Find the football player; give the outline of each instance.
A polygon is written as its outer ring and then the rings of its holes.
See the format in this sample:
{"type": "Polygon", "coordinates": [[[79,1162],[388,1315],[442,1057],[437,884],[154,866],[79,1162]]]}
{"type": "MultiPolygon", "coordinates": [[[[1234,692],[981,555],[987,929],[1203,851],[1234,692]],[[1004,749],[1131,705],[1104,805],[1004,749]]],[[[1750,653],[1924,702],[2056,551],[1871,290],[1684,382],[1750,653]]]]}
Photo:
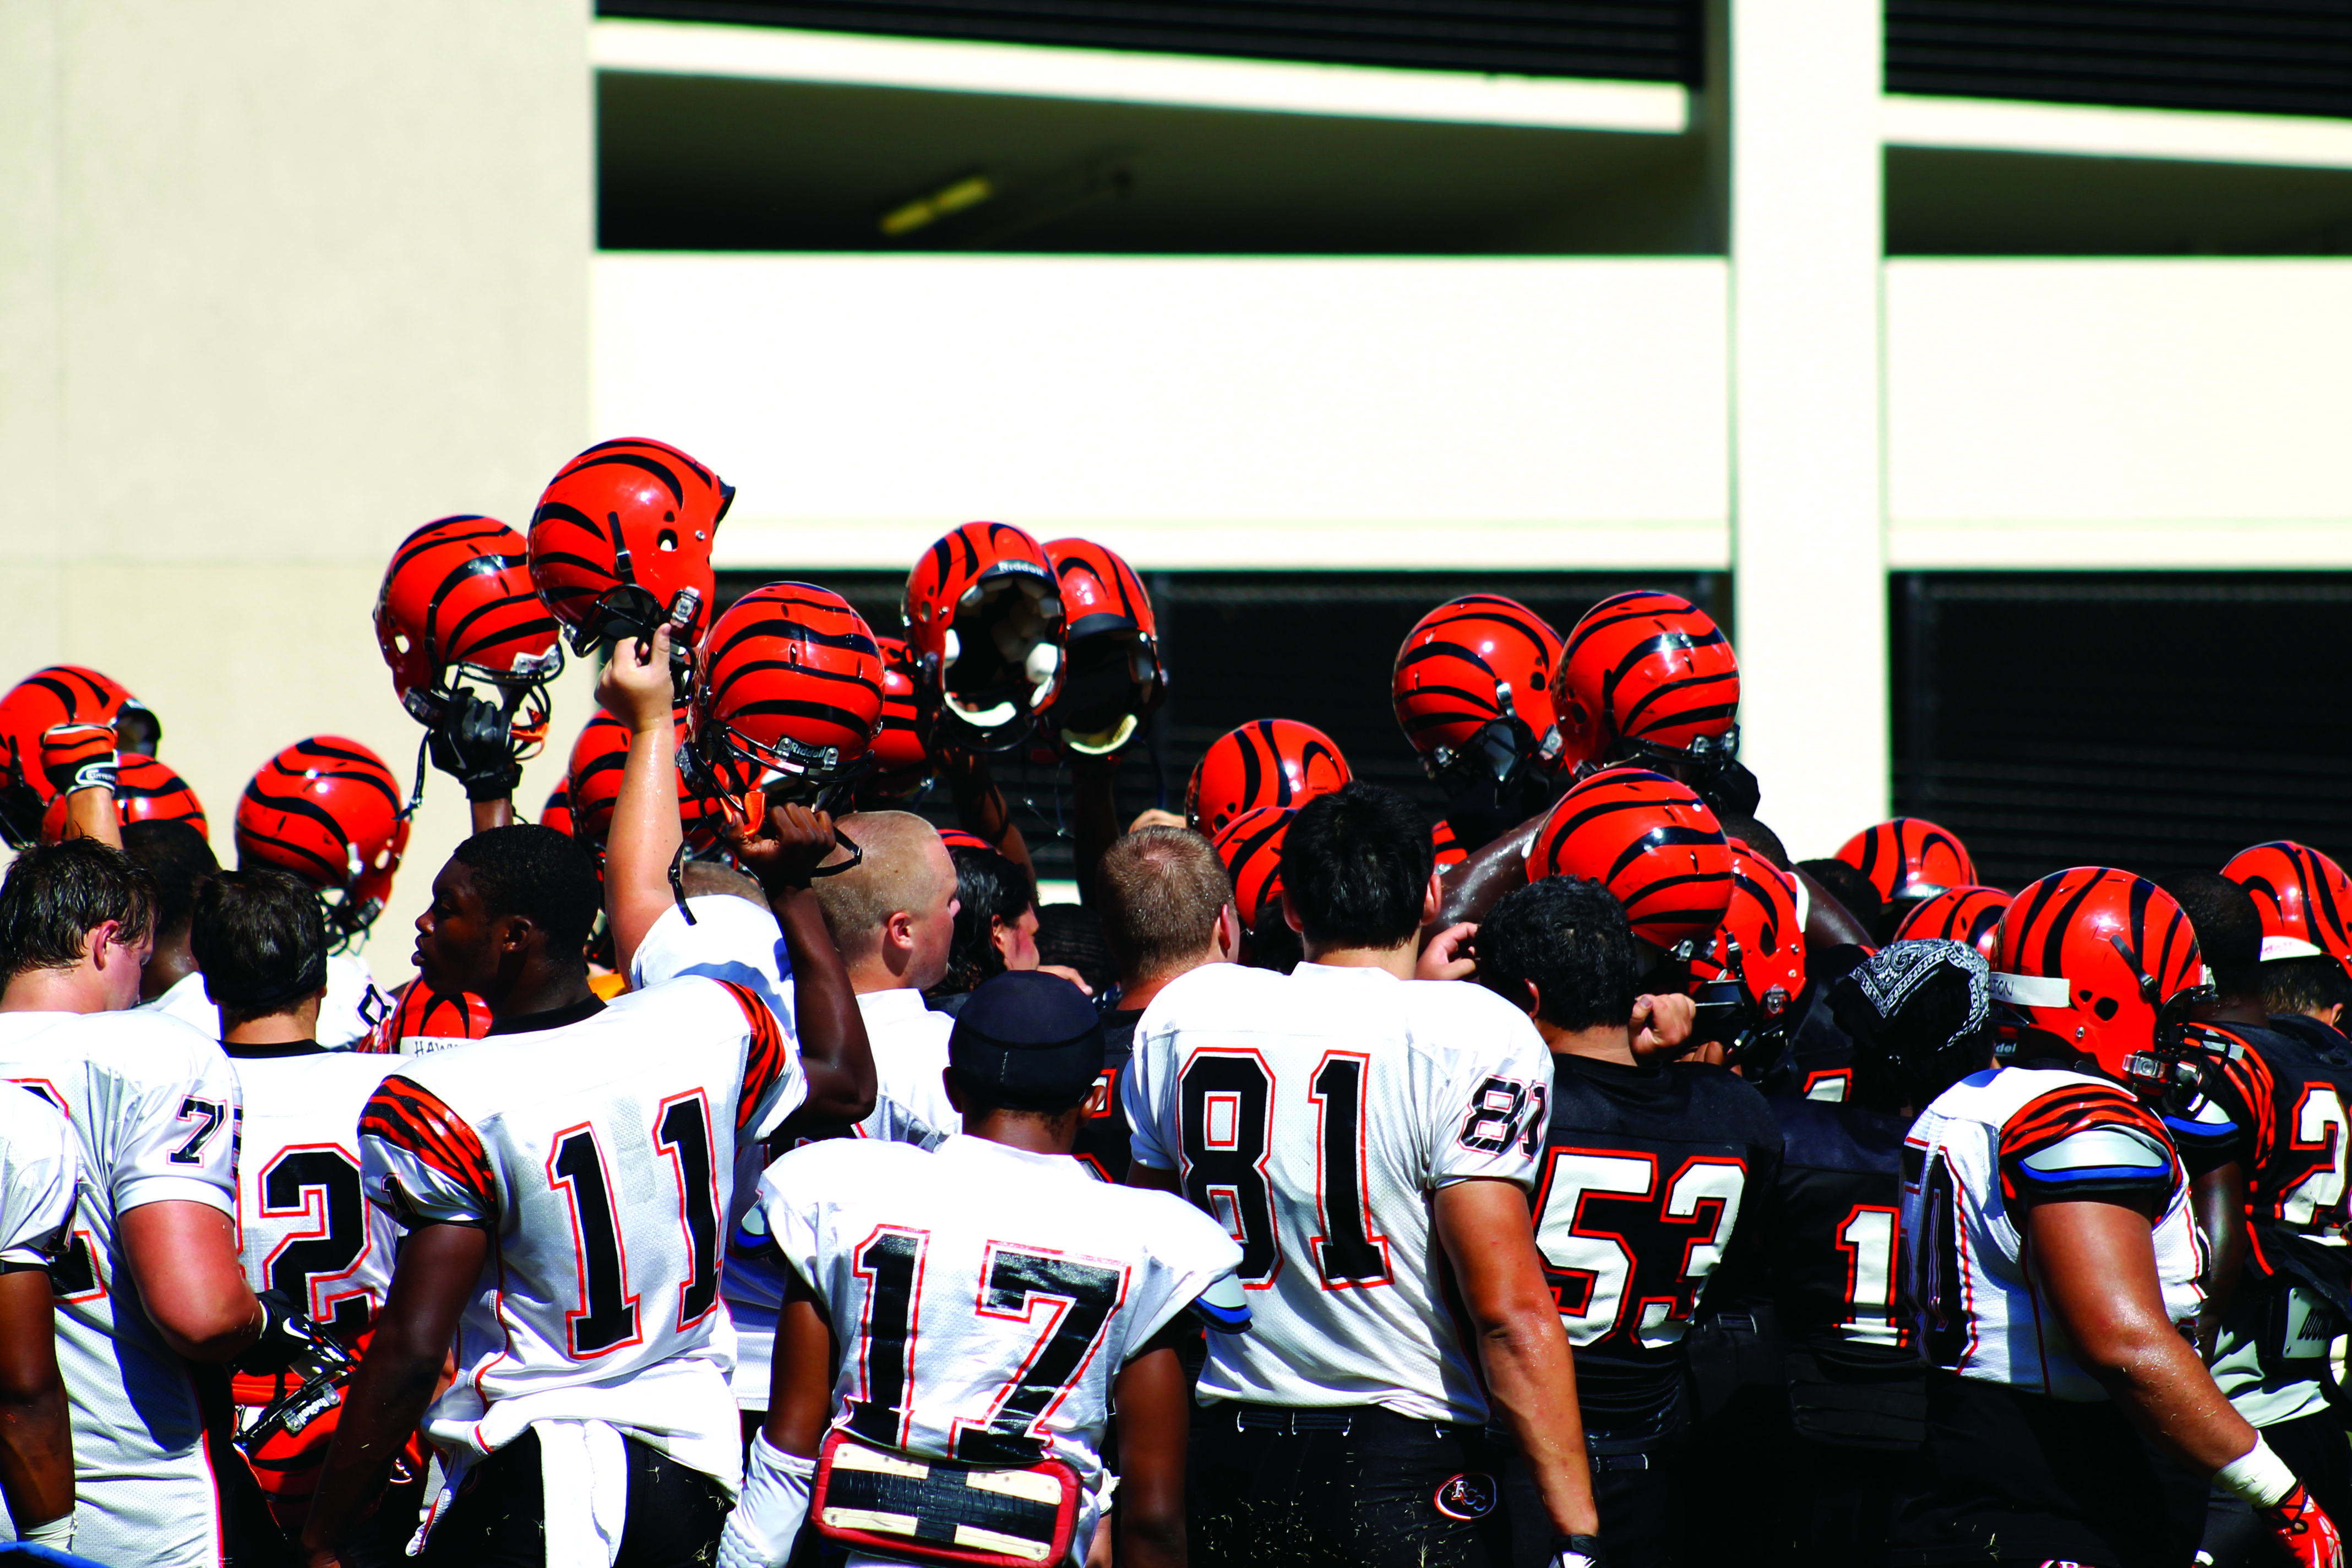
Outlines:
{"type": "Polygon", "coordinates": [[[1547,809],[1565,761],[1565,744],[1555,704],[1563,692],[1563,645],[1557,632],[1526,606],[1498,595],[1471,595],[1445,603],[1418,621],[1400,649],[1392,671],[1392,702],[1401,727],[1448,802],[1440,827],[1457,857],[1485,846],[1532,814],[1547,809]]]}
{"type": "MultiPolygon", "coordinates": [[[[1621,1568],[1672,1563],[1689,1519],[1687,1333],[1721,1273],[1725,1291],[1737,1290],[1740,1269],[1754,1270],[1780,1159],[1781,1132],[1760,1093],[1722,1067],[1637,1057],[1636,1040],[1651,1023],[1633,927],[1617,898],[1601,883],[1553,875],[1507,897],[1477,931],[1479,981],[1528,1015],[1553,1057],[1549,1110],[1528,1131],[1544,1144],[1534,1209],[1534,1237],[1576,1359],[1576,1378],[1606,1560],[1621,1568]]],[[[1514,1512],[1540,1521],[1526,1475],[1513,1467],[1514,1512]]],[[[1516,1549],[1520,1563],[1543,1563],[1540,1538],[1516,1549]]]]}
{"type": "MultiPolygon", "coordinates": [[[[325,1049],[314,1037],[326,986],[326,931],[317,899],[306,884],[287,873],[258,869],[224,873],[203,885],[192,912],[191,946],[218,1012],[221,1046],[236,1070],[243,1102],[238,1168],[238,1222],[246,1281],[257,1292],[275,1291],[345,1347],[362,1345],[390,1280],[395,1230],[390,1217],[364,1199],[356,1130],[364,1106],[398,1058],[325,1049]]],[[[299,1431],[254,1460],[252,1487],[238,1487],[227,1496],[229,1556],[241,1564],[289,1561],[287,1536],[300,1527],[334,1422],[306,1415],[299,1431]]],[[[368,1536],[349,1559],[375,1564],[394,1562],[414,1530],[424,1469],[414,1464],[371,1519],[368,1536]]],[[[293,1391],[282,1374],[240,1374],[232,1381],[243,1435],[252,1436],[268,1408],[293,1391]]]]}
{"type": "MultiPolygon", "coordinates": [[[[517,825],[469,837],[435,879],[433,903],[417,920],[416,968],[430,987],[482,996],[498,1021],[485,1040],[403,1062],[370,1101],[359,1128],[366,1194],[406,1229],[383,1310],[351,1388],[302,1541],[314,1563],[335,1561],[420,1417],[450,1472],[423,1550],[426,1563],[603,1560],[656,1565],[704,1562],[740,1475],[741,1451],[719,1270],[738,1144],[772,1133],[801,1088],[782,1026],[754,989],[691,974],[604,1003],[590,990],[583,945],[601,900],[595,865],[574,841],[544,827],[517,825]],[[460,1377],[437,1402],[434,1389],[454,1335],[460,1377]]],[[[806,878],[834,842],[824,819],[779,805],[761,837],[738,843],[794,932],[822,922],[804,903],[806,878]]]]}
{"type": "Polygon", "coordinates": [[[1134,1183],[1183,1193],[1239,1240],[1255,1329],[1209,1346],[1192,1475],[1191,1540],[1205,1563],[1296,1561],[1417,1565],[1501,1563],[1511,1535],[1499,1499],[1503,1453],[1484,1433],[1491,1412],[1518,1442],[1543,1501],[1546,1559],[1588,1562],[1596,1523],[1569,1349],[1534,1247],[1528,1204],[1553,1073],[1541,1038],[1517,1008],[1472,984],[1416,981],[1420,932],[1439,898],[1426,823],[1395,793],[1357,782],[1307,801],[1286,829],[1282,864],[1284,917],[1302,936],[1307,959],[1289,975],[1234,964],[1207,964],[1171,982],[1145,1011],[1124,1091],[1133,1135],[1134,1183]]]}
{"type": "Polygon", "coordinates": [[[1101,914],[1103,936],[1118,972],[1118,1005],[1104,1013],[1105,1058],[1102,1078],[1079,1129],[1076,1154],[1107,1181],[1123,1181],[1130,1163],[1130,1131],[1119,1089],[1132,1055],[1135,1031],[1150,1002],[1175,979],[1207,963],[1236,961],[1242,929],[1231,888],[1215,851],[1198,835],[1182,828],[1151,827],[1113,840],[1097,865],[1095,907],[1101,914]]]}
{"type": "MultiPolygon", "coordinates": [[[[1927,1434],[1892,1531],[1892,1563],[1984,1560],[2130,1564],[2188,1563],[2202,1530],[2209,1478],[2249,1502],[2292,1561],[2317,1568],[2341,1563],[2336,1528],[2308,1490],[2218,1389],[2190,1342],[2204,1252],[2191,1216],[2188,1176],[2158,1116],[2125,1085],[2193,998],[2200,965],[2189,922],[2177,902],[2149,883],[2116,869],[2078,867],[2021,890],[2004,917],[1990,994],[2004,1015],[1994,1070],[1947,1061],[1921,1087],[1938,1091],[1906,1136],[1903,1278],[1929,1371],[1927,1434]]],[[[2168,1098],[2172,1083],[2138,1079],[2168,1098]]]]}
{"type": "Polygon", "coordinates": [[[111,1564],[215,1565],[221,1532],[200,1411],[183,1361],[227,1363],[283,1326],[245,1284],[235,1230],[237,1087],[228,1062],[212,1038],[163,1015],[133,1010],[153,920],[152,886],[121,851],[86,838],[22,851],[0,889],[0,1077],[30,1089],[63,1111],[76,1132],[80,1184],[70,1242],[51,1267],[59,1356],[73,1414],[80,1550],[111,1564]]]}
{"type": "Polygon", "coordinates": [[[1084,996],[1058,977],[1013,972],[985,982],[956,1018],[947,1081],[968,1130],[931,1152],[859,1140],[813,1144],[785,1154],[762,1179],[761,1204],[789,1271],[792,1296],[778,1331],[770,1418],[751,1454],[747,1491],[721,1542],[726,1568],[782,1568],[805,1519],[834,1545],[914,1563],[1027,1562],[1076,1568],[1106,1505],[1106,1435],[1114,1402],[1118,1418],[1117,1531],[1119,1561],[1149,1568],[1184,1563],[1186,1393],[1176,1345],[1187,1305],[1228,1334],[1247,1325],[1248,1310],[1234,1278],[1242,1251],[1213,1222],[1170,1196],[1096,1182],[1069,1152],[1104,1061],[1101,1024],[1084,996]]]}
{"type": "Polygon", "coordinates": [[[69,1245],[79,1166],[72,1131],[49,1100],[14,1085],[0,1082],[0,1500],[17,1540],[64,1551],[75,1543],[74,1452],[66,1391],[58,1361],[48,1267],[69,1245]]]}

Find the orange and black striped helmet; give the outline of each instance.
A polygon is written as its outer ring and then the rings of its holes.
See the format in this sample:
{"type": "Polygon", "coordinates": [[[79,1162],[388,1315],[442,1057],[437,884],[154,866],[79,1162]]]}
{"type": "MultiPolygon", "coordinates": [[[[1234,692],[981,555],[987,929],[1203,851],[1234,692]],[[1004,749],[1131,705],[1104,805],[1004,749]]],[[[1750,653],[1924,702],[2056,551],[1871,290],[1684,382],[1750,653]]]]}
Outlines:
{"type": "MultiPolygon", "coordinates": [[[[1232,881],[1235,907],[1246,930],[1255,930],[1281,894],[1280,863],[1284,840],[1297,811],[1289,806],[1268,805],[1251,808],[1234,816],[1211,840],[1232,881]]],[[[1277,909],[1271,918],[1279,922],[1282,918],[1277,909]]]]}
{"type": "Polygon", "coordinates": [[[291,744],[265,763],[243,791],[235,817],[234,835],[241,867],[266,866],[298,875],[320,893],[331,934],[341,948],[360,937],[383,910],[412,826],[398,784],[380,757],[362,743],[342,737],[322,734],[291,744]]]}
{"type": "Polygon", "coordinates": [[[810,584],[781,583],[763,585],[740,598],[715,623],[702,649],[688,724],[698,759],[730,796],[758,787],[772,798],[814,802],[862,770],[883,718],[883,673],[878,647],[865,620],[839,595],[810,584]]]}
{"type": "Polygon", "coordinates": [[[1663,591],[1636,590],[1603,599],[1580,619],[1566,639],[1564,690],[1557,703],[1568,766],[1582,770],[1617,761],[1691,760],[1716,766],[1736,756],[1740,678],[1733,650],[1713,618],[1684,598],[1663,591]]]}
{"type": "MultiPolygon", "coordinates": [[[[453,676],[467,677],[502,688],[540,688],[562,670],[558,625],[537,595],[529,570],[526,542],[520,532],[492,518],[466,514],[439,519],[413,531],[394,553],[380,586],[374,618],[379,645],[404,708],[428,727],[438,722],[453,676]]],[[[543,721],[535,739],[544,741],[543,721]]]]}
{"type": "Polygon", "coordinates": [[[1857,833],[1840,848],[1835,858],[1858,869],[1870,881],[1883,901],[1925,898],[1949,889],[1974,886],[1978,879],[1971,857],[1956,834],[1921,817],[1896,817],[1857,833]]]}
{"type": "Polygon", "coordinates": [[[1433,826],[1432,837],[1434,868],[1440,870],[1466,862],[1469,852],[1459,841],[1448,819],[1441,816],[1433,826]]]}
{"type": "Polygon", "coordinates": [[[2293,841],[2279,840],[2255,846],[2235,855],[2221,870],[2223,876],[2245,888],[2255,902],[2263,932],[2261,955],[2264,961],[2320,955],[2336,958],[2352,972],[2352,882],[2338,863],[2325,853],[2293,841]]]}
{"type": "Polygon", "coordinates": [[[1083,756],[1107,755],[1128,744],[1139,724],[1164,699],[1167,680],[1158,653],[1154,611],[1141,580],[1119,555],[1102,546],[1079,538],[1049,541],[1043,546],[1055,574],[1063,611],[1061,679],[1038,713],[1042,736],[1053,748],[1083,756]]]}
{"type": "MultiPolygon", "coordinates": [[[[208,822],[200,801],[184,780],[173,770],[151,757],[127,752],[120,754],[115,796],[119,821],[125,826],[137,822],[184,822],[208,837],[208,822]]],[[[64,831],[67,816],[67,797],[53,795],[42,819],[42,841],[56,843],[64,831]]]]}
{"type": "Polygon", "coordinates": [[[433,991],[420,977],[400,987],[385,1017],[373,1027],[358,1048],[370,1052],[419,1055],[487,1037],[493,1021],[488,1003],[468,992],[443,993],[433,991]]]}
{"type": "Polygon", "coordinates": [[[1336,791],[1353,778],[1344,756],[1327,734],[1313,726],[1291,720],[1264,719],[1246,723],[1214,741],[1196,765],[1188,784],[1185,814],[1190,826],[1213,837],[1241,813],[1261,805],[1297,807],[1319,795],[1336,791]]]}
{"type": "Polygon", "coordinates": [[[1727,982],[1736,988],[1734,1052],[1744,1058],[1769,1035],[1776,1041],[1797,1016],[1797,1004],[1806,986],[1806,948],[1794,878],[1768,862],[1740,839],[1727,839],[1732,863],[1731,898],[1708,950],[1693,957],[1694,994],[1702,994],[1706,984],[1727,982]]]}
{"type": "Polygon", "coordinates": [[[1465,795],[1480,777],[1505,787],[1528,769],[1547,776],[1557,770],[1565,746],[1554,705],[1562,674],[1563,648],[1559,636],[1535,613],[1508,597],[1480,594],[1454,599],[1425,615],[1407,635],[1392,668],[1392,702],[1400,724],[1428,773],[1452,796],[1465,795]]]}
{"type": "Polygon", "coordinates": [[[1965,885],[1946,889],[1912,908],[1896,927],[1892,941],[1951,940],[1973,946],[1990,963],[1995,962],[2000,924],[2011,901],[2011,895],[1997,889],[1978,885],[1965,885]]]}
{"type": "Polygon", "coordinates": [[[1625,909],[1633,934],[1659,950],[1697,952],[1721,925],[1733,896],[1733,854],[1714,814],[1695,792],[1673,779],[1643,769],[1621,768],[1599,773],[1576,784],[1556,803],[1529,848],[1528,880],[1557,874],[1601,882],[1625,909]]]}
{"type": "Polygon", "coordinates": [[[698,644],[709,621],[715,586],[710,562],[713,537],[734,496],[733,489],[685,452],[655,439],[625,438],[598,443],[567,463],[548,485],[533,512],[528,541],[530,576],[550,613],[570,628],[575,652],[601,640],[650,637],[663,624],[673,625],[673,647],[680,659],[698,644]]]}
{"type": "MultiPolygon", "coordinates": [[[[600,708],[583,728],[570,753],[564,793],[569,817],[568,834],[600,855],[607,837],[625,771],[631,733],[625,721],[600,708]]],[[[719,843],[723,816],[719,804],[691,788],[685,778],[688,718],[685,707],[673,709],[675,743],[680,762],[679,805],[682,829],[688,850],[705,854],[719,843]]]]}
{"type": "Polygon", "coordinates": [[[568,776],[548,796],[538,823],[572,837],[573,830],[568,776]]]}
{"type": "Polygon", "coordinates": [[[2149,880],[2111,868],[2074,868],[2042,879],[2017,894],[2001,920],[1990,995],[2007,1014],[1999,1058],[2052,1054],[2016,1038],[2021,1030],[2046,1037],[2059,1055],[2088,1056],[2117,1079],[2144,1084],[2152,1075],[2129,1058],[2163,1051],[2188,1003],[2201,994],[2201,963],[2190,921],[2176,901],[2149,880]]]}
{"type": "Polygon", "coordinates": [[[42,735],[52,727],[70,723],[114,723],[126,713],[141,714],[154,725],[153,713],[112,679],[83,667],[58,665],[37,669],[0,698],[0,837],[13,847],[25,847],[38,840],[43,812],[55,794],[41,765],[42,735]]]}
{"type": "Polygon", "coordinates": [[[881,664],[881,722],[869,752],[871,768],[853,787],[859,809],[873,809],[910,797],[923,786],[930,773],[926,717],[918,700],[917,671],[911,650],[902,638],[877,635],[875,639],[881,664]]]}
{"type": "Polygon", "coordinates": [[[945,827],[937,830],[943,844],[951,852],[958,850],[970,850],[985,851],[992,854],[999,853],[997,846],[978,835],[959,827],[945,827]]]}
{"type": "Polygon", "coordinates": [[[1063,604],[1053,565],[1036,539],[1011,524],[983,521],[964,524],[933,543],[919,560],[908,577],[901,606],[907,637],[919,668],[923,699],[937,710],[950,739],[969,749],[997,752],[1015,746],[1029,733],[1037,713],[1052,700],[1062,678],[1063,604]]]}

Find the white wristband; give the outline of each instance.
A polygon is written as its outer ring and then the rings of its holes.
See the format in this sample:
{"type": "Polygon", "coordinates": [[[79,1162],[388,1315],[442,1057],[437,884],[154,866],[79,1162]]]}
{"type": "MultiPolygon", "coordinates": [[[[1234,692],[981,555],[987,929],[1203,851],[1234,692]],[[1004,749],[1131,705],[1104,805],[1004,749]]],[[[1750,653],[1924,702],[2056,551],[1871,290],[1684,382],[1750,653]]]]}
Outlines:
{"type": "Polygon", "coordinates": [[[2256,1509],[2273,1507],[2299,1484],[2294,1474],[2258,1436],[2256,1445],[2216,1473],[2214,1481],[2256,1509]]]}
{"type": "Polygon", "coordinates": [[[68,1513],[41,1524],[26,1527],[19,1533],[19,1539],[28,1544],[36,1544],[61,1551],[70,1551],[76,1531],[77,1514],[69,1510],[68,1513]]]}

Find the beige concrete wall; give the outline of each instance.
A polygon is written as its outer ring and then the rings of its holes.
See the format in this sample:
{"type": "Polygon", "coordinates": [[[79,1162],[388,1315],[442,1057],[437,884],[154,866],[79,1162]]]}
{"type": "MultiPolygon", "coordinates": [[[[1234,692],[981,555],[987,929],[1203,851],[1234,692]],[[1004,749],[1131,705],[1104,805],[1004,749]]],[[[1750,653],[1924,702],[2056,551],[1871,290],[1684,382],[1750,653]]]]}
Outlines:
{"type": "MultiPolygon", "coordinates": [[[[7,0],[0,8],[0,682],[59,659],[104,668],[155,706],[167,728],[163,752],[205,799],[225,858],[236,791],[268,752],[310,732],[338,731],[373,744],[405,779],[420,731],[396,707],[369,625],[375,582],[396,540],[435,515],[480,510],[520,523],[548,475],[587,440],[588,289],[593,157],[586,0],[242,1],[234,6],[167,0],[7,0]]],[[[466,820],[460,791],[436,781],[373,954],[380,973],[405,975],[405,925],[466,820]]],[[[556,718],[567,743],[589,701],[575,681],[556,718]]],[[[559,756],[526,781],[533,806],[551,784],[559,756]]]]}

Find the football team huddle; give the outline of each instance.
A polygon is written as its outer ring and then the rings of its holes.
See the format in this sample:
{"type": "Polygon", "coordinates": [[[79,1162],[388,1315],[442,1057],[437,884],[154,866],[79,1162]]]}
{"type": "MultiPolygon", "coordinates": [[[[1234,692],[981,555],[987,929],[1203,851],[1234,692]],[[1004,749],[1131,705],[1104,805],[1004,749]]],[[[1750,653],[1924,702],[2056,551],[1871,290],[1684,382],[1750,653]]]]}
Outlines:
{"type": "Polygon", "coordinates": [[[1561,634],[1512,599],[1475,594],[1432,608],[1397,653],[1391,696],[1444,814],[1363,780],[1313,725],[1267,717],[1210,745],[1175,812],[1123,820],[1114,784],[1168,684],[1148,592],[1110,549],[984,522],[954,529],[915,563],[893,637],[822,585],[779,581],[719,605],[710,546],[734,491],[677,447],[629,438],[566,463],[522,531],[479,515],[434,521],[404,540],[383,575],[375,630],[400,702],[424,731],[413,789],[358,742],[312,735],[270,758],[244,789],[224,870],[194,791],[159,758],[161,719],[105,675],[53,666],[0,697],[0,826],[16,854],[0,888],[0,1491],[14,1552],[108,1568],[426,1563],[614,1568],[907,1563],[994,1568],[1980,1563],[2340,1568],[2352,1479],[2346,1406],[2352,881],[2317,849],[2264,842],[2210,871],[2060,868],[2014,893],[1982,885],[1957,837],[1916,817],[1868,826],[1829,859],[1790,859],[1738,754],[1738,666],[1720,627],[1676,595],[1621,593],[1561,634]],[[383,910],[430,771],[464,787],[474,830],[434,876],[407,981],[384,995],[352,950],[383,910]],[[1032,853],[989,761],[1044,757],[1066,779],[1078,904],[1040,907],[1032,853]],[[528,821],[515,803],[523,761],[547,743],[565,644],[602,669],[562,788],[528,821]]]}

